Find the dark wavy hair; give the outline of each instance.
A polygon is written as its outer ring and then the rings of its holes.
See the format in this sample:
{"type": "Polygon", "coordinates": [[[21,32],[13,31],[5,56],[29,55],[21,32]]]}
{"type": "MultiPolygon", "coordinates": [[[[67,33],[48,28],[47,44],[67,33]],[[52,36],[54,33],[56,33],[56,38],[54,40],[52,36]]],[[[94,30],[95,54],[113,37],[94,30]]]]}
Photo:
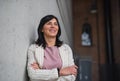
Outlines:
{"type": "Polygon", "coordinates": [[[53,15],[48,15],[44,17],[40,20],[40,23],[37,30],[38,34],[38,38],[36,42],[35,42],[38,46],[43,45],[41,46],[45,48],[47,43],[46,42],[42,31],[44,24],[51,20],[55,18],[57,21],[59,29],[57,34],[56,37],[56,41],[55,46],[60,47],[63,43],[59,38],[61,34],[61,30],[59,22],[57,18],[58,17],[56,17],[53,15]]]}

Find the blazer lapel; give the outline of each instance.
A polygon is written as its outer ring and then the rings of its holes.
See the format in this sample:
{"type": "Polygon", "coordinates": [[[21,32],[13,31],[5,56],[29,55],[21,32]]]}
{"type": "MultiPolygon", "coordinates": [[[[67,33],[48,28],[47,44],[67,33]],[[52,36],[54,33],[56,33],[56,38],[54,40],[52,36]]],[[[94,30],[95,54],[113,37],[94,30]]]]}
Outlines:
{"type": "Polygon", "coordinates": [[[38,63],[40,68],[42,68],[44,59],[44,48],[43,50],[42,46],[40,46],[36,48],[35,53],[35,58],[38,63]]]}
{"type": "Polygon", "coordinates": [[[59,48],[60,54],[62,61],[62,68],[68,66],[68,54],[66,50],[67,50],[64,45],[60,47],[59,48]]]}

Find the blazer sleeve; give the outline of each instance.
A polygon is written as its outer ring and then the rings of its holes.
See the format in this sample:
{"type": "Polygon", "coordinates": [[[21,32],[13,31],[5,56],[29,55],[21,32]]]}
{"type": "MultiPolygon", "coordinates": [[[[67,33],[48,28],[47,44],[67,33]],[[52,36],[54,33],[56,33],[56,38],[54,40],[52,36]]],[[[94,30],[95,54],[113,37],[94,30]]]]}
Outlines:
{"type": "Polygon", "coordinates": [[[73,75],[70,75],[66,76],[60,76],[58,80],[56,81],[75,81],[75,78],[77,78],[73,75]]]}
{"type": "Polygon", "coordinates": [[[34,79],[39,80],[43,80],[41,81],[46,80],[53,80],[58,79],[58,72],[57,68],[51,69],[52,70],[40,69],[34,70],[31,66],[32,63],[35,62],[36,62],[34,55],[35,53],[35,46],[33,45],[29,47],[28,52],[28,60],[27,67],[28,75],[30,79],[32,79],[36,80],[34,79]]]}
{"type": "Polygon", "coordinates": [[[72,50],[69,45],[66,45],[66,47],[67,51],[66,49],[68,56],[68,65],[70,66],[75,64],[74,61],[73,54],[72,50]]]}

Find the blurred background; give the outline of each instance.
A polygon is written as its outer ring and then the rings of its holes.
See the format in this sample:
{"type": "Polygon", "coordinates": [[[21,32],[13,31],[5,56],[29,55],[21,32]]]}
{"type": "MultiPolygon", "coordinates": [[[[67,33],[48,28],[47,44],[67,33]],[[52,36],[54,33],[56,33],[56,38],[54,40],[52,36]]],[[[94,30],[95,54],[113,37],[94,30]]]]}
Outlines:
{"type": "Polygon", "coordinates": [[[118,0],[0,0],[0,81],[28,81],[27,70],[26,72],[27,54],[27,50],[30,44],[34,42],[37,38],[37,28],[39,24],[41,18],[46,15],[51,14],[57,16],[59,20],[62,31],[61,40],[70,45],[72,49],[75,56],[75,60],[77,65],[81,68],[78,69],[78,75],[76,81],[120,81],[120,41],[120,31],[119,33],[120,27],[120,1],[118,0]]]}

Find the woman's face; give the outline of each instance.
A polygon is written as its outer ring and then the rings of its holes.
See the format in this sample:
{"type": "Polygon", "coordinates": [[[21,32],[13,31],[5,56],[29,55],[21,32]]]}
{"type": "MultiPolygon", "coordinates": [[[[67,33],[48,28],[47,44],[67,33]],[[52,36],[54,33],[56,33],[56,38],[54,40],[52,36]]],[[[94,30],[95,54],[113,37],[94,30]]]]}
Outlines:
{"type": "Polygon", "coordinates": [[[49,37],[56,37],[57,34],[59,29],[57,21],[54,17],[53,19],[44,24],[42,31],[44,34],[44,36],[49,37]]]}

